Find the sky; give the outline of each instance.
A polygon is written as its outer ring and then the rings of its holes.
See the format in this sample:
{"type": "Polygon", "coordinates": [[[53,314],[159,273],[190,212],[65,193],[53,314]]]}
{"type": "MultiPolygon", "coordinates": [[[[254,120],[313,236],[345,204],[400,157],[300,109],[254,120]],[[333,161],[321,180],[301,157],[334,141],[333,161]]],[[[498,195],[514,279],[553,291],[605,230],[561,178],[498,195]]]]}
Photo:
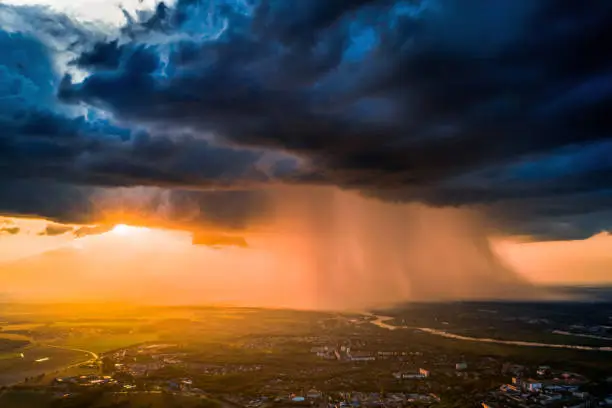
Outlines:
{"type": "MultiPolygon", "coordinates": [[[[124,0],[116,2],[112,2],[101,0],[82,0],[78,1],[68,0],[5,0],[2,2],[9,5],[26,6],[44,6],[51,9],[55,12],[68,14],[73,18],[80,21],[96,22],[101,24],[119,27],[125,23],[125,19],[123,14],[121,8],[134,12],[138,10],[142,10],[153,9],[157,3],[153,0],[124,0]]],[[[170,1],[166,4],[173,4],[175,1],[170,1]]]]}
{"type": "Polygon", "coordinates": [[[611,282],[612,164],[609,110],[612,100],[612,58],[604,45],[612,39],[612,3],[560,1],[352,0],[293,2],[278,0],[231,0],[123,1],[11,0],[0,3],[0,213],[0,275],[7,295],[72,297],[94,284],[107,296],[134,296],[132,280],[150,273],[135,267],[154,255],[165,257],[155,266],[159,288],[175,280],[178,269],[191,284],[165,293],[150,282],[138,299],[208,301],[214,293],[253,303],[329,307],[400,300],[548,296],[534,288],[540,284],[598,284],[611,282]],[[58,290],[52,281],[39,291],[41,268],[50,276],[67,272],[76,285],[58,290]],[[93,273],[110,252],[123,261],[93,273]],[[125,289],[115,286],[121,276],[125,289]]]}

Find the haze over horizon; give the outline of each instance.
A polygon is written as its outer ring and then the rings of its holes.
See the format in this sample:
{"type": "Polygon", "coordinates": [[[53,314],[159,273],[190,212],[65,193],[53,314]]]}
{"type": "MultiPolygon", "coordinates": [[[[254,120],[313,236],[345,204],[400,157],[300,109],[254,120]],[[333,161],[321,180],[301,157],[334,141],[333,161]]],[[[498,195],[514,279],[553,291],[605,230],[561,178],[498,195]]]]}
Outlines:
{"type": "Polygon", "coordinates": [[[413,300],[495,299],[546,299],[551,295],[542,287],[551,284],[603,284],[612,282],[612,209],[612,144],[609,118],[612,58],[595,39],[612,39],[612,5],[601,3],[589,8],[577,3],[547,1],[459,2],[451,0],[372,0],[295,3],[267,0],[230,0],[124,1],[121,8],[103,1],[13,0],[0,4],[0,188],[0,294],[23,299],[87,299],[177,303],[235,302],[240,304],[324,309],[355,308],[413,300]]]}

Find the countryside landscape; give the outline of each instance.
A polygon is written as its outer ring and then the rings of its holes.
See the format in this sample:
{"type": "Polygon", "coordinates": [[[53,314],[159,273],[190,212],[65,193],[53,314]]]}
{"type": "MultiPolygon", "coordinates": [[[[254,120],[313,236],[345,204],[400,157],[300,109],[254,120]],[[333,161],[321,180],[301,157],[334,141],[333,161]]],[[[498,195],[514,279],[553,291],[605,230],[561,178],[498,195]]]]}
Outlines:
{"type": "MultiPolygon", "coordinates": [[[[355,398],[363,406],[380,400],[384,405],[402,405],[451,407],[470,406],[481,401],[504,401],[510,394],[494,390],[516,378],[558,388],[567,387],[604,401],[612,381],[612,329],[606,324],[612,307],[609,303],[576,302],[570,312],[563,303],[529,304],[525,303],[461,302],[457,303],[413,303],[391,309],[356,312],[335,312],[235,307],[221,305],[162,307],[121,304],[71,304],[59,305],[3,304],[1,311],[0,403],[4,407],[110,407],[181,406],[266,407],[321,404],[340,405],[355,398]],[[587,312],[590,316],[586,322],[582,317],[587,312]]],[[[561,393],[563,403],[580,398],[561,393]]]]}

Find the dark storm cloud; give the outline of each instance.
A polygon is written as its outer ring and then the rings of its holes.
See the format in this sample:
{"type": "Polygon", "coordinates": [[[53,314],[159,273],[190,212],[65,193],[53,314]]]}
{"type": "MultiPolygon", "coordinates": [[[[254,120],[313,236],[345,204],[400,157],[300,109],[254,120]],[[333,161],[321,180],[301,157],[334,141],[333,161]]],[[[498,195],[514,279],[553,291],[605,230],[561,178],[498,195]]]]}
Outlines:
{"type": "Polygon", "coordinates": [[[72,62],[81,67],[94,70],[101,69],[117,69],[120,64],[122,53],[125,47],[118,44],[118,40],[115,40],[108,43],[101,42],[94,44],[93,49],[85,51],[72,62]]]}
{"type": "Polygon", "coordinates": [[[265,191],[243,190],[229,191],[201,192],[177,190],[170,192],[163,202],[169,219],[178,220],[187,223],[202,224],[209,223],[213,225],[228,227],[232,229],[241,229],[245,228],[254,221],[268,216],[272,208],[271,197],[265,191]]]}
{"type": "MultiPolygon", "coordinates": [[[[92,195],[98,209],[98,221],[101,215],[125,212],[131,221],[147,225],[156,225],[171,228],[187,229],[194,232],[219,234],[231,231],[241,231],[270,219],[278,208],[276,207],[277,197],[267,189],[195,191],[176,188],[170,189],[151,187],[134,188],[101,189],[92,195]]],[[[126,222],[112,218],[101,220],[107,223],[126,222]]],[[[92,217],[92,222],[96,222],[96,217],[92,217]]]]}
{"type": "Polygon", "coordinates": [[[73,230],[73,227],[64,225],[56,224],[48,224],[43,231],[38,234],[38,235],[45,236],[56,236],[65,234],[73,230]]]}
{"type": "Polygon", "coordinates": [[[20,228],[18,227],[3,227],[1,228],[0,229],[0,234],[6,234],[15,235],[19,233],[20,232],[20,228]]]}
{"type": "Polygon", "coordinates": [[[114,227],[114,225],[98,225],[94,226],[86,226],[80,227],[74,230],[75,237],[80,238],[90,235],[97,235],[105,233],[111,231],[114,227]]]}
{"type": "Polygon", "coordinates": [[[530,235],[538,240],[579,239],[584,239],[599,232],[612,230],[612,189],[603,189],[595,191],[590,191],[574,194],[544,196],[536,198],[516,198],[508,200],[501,200],[485,207],[494,220],[501,220],[503,231],[510,233],[525,235],[530,235]]]}
{"type": "MultiPolygon", "coordinates": [[[[145,18],[130,17],[121,32],[104,40],[88,38],[76,42],[85,50],[71,60],[73,66],[90,71],[82,82],[66,75],[60,84],[42,47],[27,37],[4,39],[3,49],[33,49],[26,64],[0,57],[0,67],[13,79],[0,86],[0,96],[50,102],[24,108],[25,113],[0,114],[8,134],[0,140],[0,158],[8,178],[46,176],[62,182],[96,186],[158,186],[171,188],[242,187],[274,181],[333,184],[389,200],[421,201],[437,205],[475,205],[490,213],[505,229],[545,237],[582,237],[610,227],[611,218],[605,211],[611,186],[612,58],[606,47],[612,40],[612,3],[604,1],[586,3],[573,1],[401,0],[219,1],[179,0],[174,8],[161,4],[145,18]],[[49,86],[74,107],[110,111],[122,126],[96,114],[67,115],[48,90],[49,86]],[[45,57],[35,79],[21,68],[45,57]]],[[[238,200],[217,193],[175,192],[175,208],[194,207],[215,221],[238,225],[250,215],[222,204],[238,200]]]]}
{"type": "MultiPolygon", "coordinates": [[[[201,136],[188,131],[174,129],[171,133],[154,132],[116,125],[96,111],[71,111],[57,102],[55,95],[58,76],[52,68],[51,54],[39,40],[27,35],[0,31],[0,46],[3,51],[0,57],[0,113],[0,153],[1,179],[34,178],[48,177],[61,182],[108,186],[161,185],[200,187],[269,181],[275,178],[274,167],[260,168],[259,162],[267,152],[216,145],[201,136]]],[[[292,160],[287,156],[279,155],[276,160],[292,160]]],[[[133,69],[138,70],[143,66],[135,63],[133,69]]]]}
{"type": "Polygon", "coordinates": [[[90,195],[96,189],[89,187],[84,187],[62,184],[47,180],[4,180],[0,178],[0,215],[16,215],[39,216],[63,223],[89,223],[94,216],[94,207],[90,199],[90,195]]]}
{"type": "MultiPolygon", "coordinates": [[[[243,193],[240,204],[225,201],[229,193],[211,194],[207,193],[183,192],[181,188],[227,187],[272,181],[279,177],[291,176],[296,167],[296,160],[286,154],[216,145],[211,140],[184,129],[169,129],[164,133],[158,128],[155,132],[115,124],[102,113],[90,109],[74,108],[60,104],[55,95],[60,77],[54,69],[53,58],[58,55],[32,32],[10,32],[0,31],[0,119],[0,214],[40,216],[62,223],[95,223],[105,212],[95,201],[97,196],[119,186],[155,186],[178,187],[171,192],[173,217],[184,218],[186,207],[176,207],[182,204],[193,206],[194,201],[202,207],[198,218],[184,221],[196,222],[205,218],[214,224],[225,223],[231,226],[244,224],[246,209],[241,207],[248,204],[243,193]]],[[[40,13],[34,13],[33,9],[11,9],[1,5],[0,12],[12,11],[15,16],[39,21],[40,13]]],[[[75,234],[80,236],[100,232],[81,228],[75,234]]],[[[71,30],[67,25],[63,32],[65,37],[72,39],[71,30]]],[[[92,66],[100,60],[91,56],[87,63],[92,66]]],[[[84,53],[75,63],[86,64],[84,53]]],[[[50,15],[48,25],[57,17],[50,15]]]]}

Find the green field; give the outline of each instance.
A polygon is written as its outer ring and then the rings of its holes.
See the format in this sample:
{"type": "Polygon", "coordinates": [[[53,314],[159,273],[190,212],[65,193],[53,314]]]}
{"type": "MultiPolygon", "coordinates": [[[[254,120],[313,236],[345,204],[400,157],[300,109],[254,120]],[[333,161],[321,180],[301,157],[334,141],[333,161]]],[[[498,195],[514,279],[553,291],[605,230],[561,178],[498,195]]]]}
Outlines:
{"type": "Polygon", "coordinates": [[[22,382],[26,378],[38,376],[42,374],[54,372],[70,365],[86,361],[91,357],[86,353],[35,345],[23,350],[24,355],[23,359],[19,354],[0,360],[0,386],[22,382]],[[46,359],[42,361],[36,361],[36,360],[46,359]]]}
{"type": "Polygon", "coordinates": [[[27,348],[30,344],[29,340],[22,339],[18,339],[11,337],[2,337],[0,334],[0,360],[10,359],[19,356],[22,351],[27,348]]]}
{"type": "Polygon", "coordinates": [[[128,408],[133,407],[166,408],[170,407],[191,408],[216,408],[220,406],[218,402],[206,398],[182,396],[163,393],[149,394],[141,393],[139,394],[122,394],[106,395],[95,403],[91,408],[104,408],[114,405],[128,408]]]}
{"type": "Polygon", "coordinates": [[[583,373],[588,376],[607,376],[612,375],[612,352],[585,351],[568,349],[543,348],[476,342],[451,339],[410,330],[400,330],[394,332],[392,336],[387,336],[400,344],[409,344],[413,347],[422,350],[439,351],[467,356],[490,356],[524,364],[560,366],[583,373]]]}
{"type": "MultiPolygon", "coordinates": [[[[253,356],[240,353],[241,338],[252,334],[281,335],[288,333],[295,335],[310,333],[321,314],[317,313],[282,310],[268,310],[241,308],[194,307],[103,307],[91,305],[12,305],[3,309],[0,304],[0,312],[4,332],[0,330],[0,385],[22,382],[26,378],[36,377],[36,381],[42,381],[67,372],[66,368],[89,360],[92,356],[82,351],[99,354],[149,342],[166,342],[183,345],[198,351],[206,347],[217,350],[220,344],[233,346],[231,350],[208,356],[215,361],[250,361],[253,356]],[[49,359],[38,363],[33,362],[42,358],[49,359]]],[[[263,354],[271,354],[272,349],[263,354]]]]}
{"type": "Polygon", "coordinates": [[[162,393],[141,393],[125,394],[117,393],[111,394],[107,393],[103,395],[94,391],[63,398],[49,393],[26,390],[13,390],[0,393],[0,408],[38,408],[46,406],[51,406],[59,408],[77,407],[102,408],[116,407],[129,408],[138,408],[142,407],[153,408],[168,408],[172,407],[189,408],[214,408],[221,407],[221,403],[215,400],[194,396],[181,396],[162,393]]]}
{"type": "Polygon", "coordinates": [[[9,331],[26,331],[33,330],[38,328],[42,325],[38,323],[17,323],[15,324],[10,324],[0,325],[0,331],[8,332],[9,331]]]}
{"type": "Polygon", "coordinates": [[[155,333],[133,333],[131,334],[112,334],[90,335],[69,337],[51,342],[49,344],[70,348],[87,350],[96,353],[101,353],[110,351],[147,342],[156,341],[159,335],[155,333]]]}
{"type": "Polygon", "coordinates": [[[24,341],[28,341],[28,343],[31,339],[30,337],[25,335],[19,334],[8,333],[0,332],[0,340],[2,339],[13,340],[24,341]]]}
{"type": "MultiPolygon", "coordinates": [[[[365,322],[355,322],[362,317],[333,313],[244,308],[202,307],[136,307],[110,308],[88,305],[38,307],[22,305],[19,313],[3,312],[0,304],[0,315],[4,326],[29,338],[30,342],[19,343],[15,338],[4,338],[4,359],[0,360],[0,385],[26,381],[1,396],[0,408],[55,408],[166,407],[203,408],[230,407],[224,396],[244,395],[240,404],[257,395],[284,395],[313,387],[325,392],[344,390],[360,390],[364,392],[432,392],[443,395],[448,390],[458,386],[484,391],[498,387],[506,378],[501,375],[504,363],[514,363],[532,367],[544,364],[575,372],[599,381],[612,375],[612,353],[592,352],[483,343],[446,338],[411,329],[390,330],[365,322]],[[380,350],[405,351],[402,358],[360,363],[320,359],[311,350],[314,345],[339,345],[349,341],[354,349],[372,353],[380,350]],[[54,378],[101,373],[113,375],[120,384],[97,387],[56,387],[54,378]],[[423,366],[433,366],[432,382],[399,382],[390,374],[395,370],[423,366]],[[157,365],[142,376],[114,369],[106,363],[146,364],[158,361],[161,355],[172,356],[172,362],[157,365]],[[217,399],[200,398],[169,384],[185,378],[192,380],[193,387],[202,390],[217,399]],[[476,378],[460,378],[453,375],[455,362],[463,360],[476,371],[476,378]],[[120,349],[130,349],[113,356],[102,354],[100,364],[87,367],[77,363],[89,361],[92,355],[77,350],[84,350],[101,354],[120,349]],[[28,390],[45,389],[56,394],[27,393],[28,390]],[[134,386],[128,393],[121,392],[128,383],[134,386]],[[146,344],[159,347],[131,347],[146,344]],[[16,358],[22,350],[26,358],[16,358]],[[63,393],[74,393],[64,399],[63,393]],[[35,359],[50,358],[37,363],[35,359]]],[[[551,317],[533,324],[523,321],[524,311],[508,312],[513,321],[500,318],[501,306],[495,305],[499,312],[492,313],[457,307],[459,313],[446,305],[419,305],[417,309],[406,312],[399,318],[407,325],[442,328],[450,332],[459,331],[479,336],[533,338],[546,341],[561,340],[549,332],[554,327],[564,327],[551,317]]]]}
{"type": "Polygon", "coordinates": [[[50,394],[42,392],[26,391],[6,391],[4,392],[0,391],[0,407],[5,408],[37,408],[47,406],[52,401],[52,397],[50,394]]]}

